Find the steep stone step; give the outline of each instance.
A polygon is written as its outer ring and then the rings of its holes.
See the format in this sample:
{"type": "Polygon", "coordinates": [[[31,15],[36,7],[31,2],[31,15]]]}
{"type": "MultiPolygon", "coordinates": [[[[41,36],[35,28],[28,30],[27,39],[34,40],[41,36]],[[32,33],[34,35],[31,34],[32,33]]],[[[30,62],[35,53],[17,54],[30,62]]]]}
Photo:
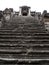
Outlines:
{"type": "Polygon", "coordinates": [[[25,43],[32,42],[32,43],[35,42],[49,42],[49,39],[29,39],[31,40],[27,39],[23,39],[25,40],[19,39],[0,39],[0,42],[18,42],[23,43],[27,42],[25,43]]]}
{"type": "MultiPolygon", "coordinates": [[[[32,53],[32,54],[25,54],[23,53],[21,54],[21,53],[9,53],[7,52],[5,53],[3,52],[2,54],[0,54],[0,58],[2,58],[5,59],[6,58],[6,59],[11,59],[12,60],[12,59],[22,59],[23,62],[23,59],[28,59],[29,60],[29,59],[49,59],[49,54],[48,53],[36,53],[36,54],[35,53],[32,53]],[[7,53],[8,53],[8,54],[7,53]]],[[[36,61],[37,61],[37,60],[36,61]]]]}
{"type": "Polygon", "coordinates": [[[48,41],[49,37],[49,36],[34,36],[28,35],[30,36],[23,36],[25,35],[20,36],[16,35],[18,36],[14,35],[0,35],[0,39],[20,39],[25,40],[23,39],[27,40],[28,38],[28,40],[33,39],[43,39],[43,40],[47,39],[48,41]]]}
{"type": "Polygon", "coordinates": [[[26,51],[30,50],[32,52],[36,51],[39,52],[39,51],[42,52],[49,52],[49,46],[29,46],[31,47],[27,46],[22,46],[18,45],[20,46],[0,46],[0,50],[26,50],[26,51]]]}
{"type": "Polygon", "coordinates": [[[11,31],[16,32],[20,32],[18,33],[25,32],[45,32],[45,30],[36,29],[32,29],[28,30],[27,28],[27,30],[21,29],[18,30],[16,29],[12,30],[0,30],[0,32],[13,32],[11,31]]]}
{"type": "Polygon", "coordinates": [[[3,60],[5,61],[0,61],[0,65],[49,65],[49,61],[45,60],[39,60],[38,58],[39,61],[36,61],[37,60],[36,58],[35,61],[18,61],[19,60],[13,61],[9,62],[11,61],[7,61],[3,60]]]}
{"type": "Polygon", "coordinates": [[[43,42],[39,42],[35,43],[37,42],[34,42],[30,43],[32,42],[26,43],[14,42],[1,42],[0,45],[0,47],[7,47],[5,46],[10,47],[15,47],[13,46],[19,47],[17,46],[22,47],[27,47],[31,46],[29,47],[36,46],[40,46],[38,47],[42,46],[40,47],[47,46],[45,47],[49,46],[49,42],[45,42],[41,43],[43,42]]]}
{"type": "Polygon", "coordinates": [[[16,36],[14,35],[18,36],[22,36],[20,35],[24,36],[22,35],[27,36],[31,35],[32,37],[32,35],[35,36],[49,36],[49,33],[45,33],[41,32],[43,33],[36,32],[38,33],[34,32],[36,33],[28,32],[20,32],[16,31],[18,32],[0,32],[0,35],[6,35],[4,36],[8,35],[12,35],[16,36]]]}

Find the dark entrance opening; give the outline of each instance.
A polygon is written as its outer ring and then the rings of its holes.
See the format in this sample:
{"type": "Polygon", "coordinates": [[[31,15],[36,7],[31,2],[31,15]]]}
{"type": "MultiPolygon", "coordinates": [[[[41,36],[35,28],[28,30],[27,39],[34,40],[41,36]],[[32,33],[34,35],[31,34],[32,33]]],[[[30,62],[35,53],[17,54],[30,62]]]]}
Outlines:
{"type": "Polygon", "coordinates": [[[21,8],[21,12],[23,16],[27,16],[29,12],[29,8],[31,7],[24,6],[22,7],[21,8]]]}
{"type": "Polygon", "coordinates": [[[22,14],[23,16],[27,16],[28,15],[27,11],[26,14],[24,11],[22,14]]]}
{"type": "Polygon", "coordinates": [[[26,6],[19,7],[21,8],[21,15],[24,16],[28,16],[30,7],[26,6]]]}

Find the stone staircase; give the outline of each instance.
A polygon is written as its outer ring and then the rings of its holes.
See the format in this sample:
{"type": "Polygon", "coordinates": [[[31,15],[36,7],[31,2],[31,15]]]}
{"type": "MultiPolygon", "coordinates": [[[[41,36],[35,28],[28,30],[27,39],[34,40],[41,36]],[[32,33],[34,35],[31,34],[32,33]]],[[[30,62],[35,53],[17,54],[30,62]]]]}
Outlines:
{"type": "Polygon", "coordinates": [[[4,25],[4,26],[1,27],[0,30],[0,65],[11,65],[9,64],[14,65],[49,65],[49,33],[47,32],[46,31],[43,23],[41,22],[36,21],[34,18],[30,17],[15,17],[17,18],[12,18],[14,19],[10,20],[10,22],[6,22],[4,25]]]}

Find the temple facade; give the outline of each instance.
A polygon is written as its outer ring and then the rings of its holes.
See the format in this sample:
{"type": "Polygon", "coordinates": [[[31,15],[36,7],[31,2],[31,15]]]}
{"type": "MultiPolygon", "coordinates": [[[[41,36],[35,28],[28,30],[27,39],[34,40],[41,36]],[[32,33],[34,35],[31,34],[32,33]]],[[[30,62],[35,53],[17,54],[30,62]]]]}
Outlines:
{"type": "Polygon", "coordinates": [[[3,11],[0,11],[0,65],[49,65],[49,14],[45,9],[41,15],[41,12],[31,11],[31,8],[28,6],[22,6],[20,7],[18,13],[16,10],[15,12],[13,8],[7,8],[3,11]]]}

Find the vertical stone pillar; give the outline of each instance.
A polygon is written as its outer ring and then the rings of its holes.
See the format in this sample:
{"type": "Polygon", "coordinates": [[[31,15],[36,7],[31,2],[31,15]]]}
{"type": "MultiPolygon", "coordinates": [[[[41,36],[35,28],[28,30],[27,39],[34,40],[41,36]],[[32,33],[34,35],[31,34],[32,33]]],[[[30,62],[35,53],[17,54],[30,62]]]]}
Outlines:
{"type": "Polygon", "coordinates": [[[31,12],[29,8],[29,11],[28,16],[31,16],[31,12]]]}
{"type": "Polygon", "coordinates": [[[21,11],[21,7],[19,10],[19,16],[23,15],[22,14],[21,11]]]}
{"type": "Polygon", "coordinates": [[[40,20],[38,18],[38,14],[36,12],[35,15],[35,19],[38,20],[40,20]]]}

